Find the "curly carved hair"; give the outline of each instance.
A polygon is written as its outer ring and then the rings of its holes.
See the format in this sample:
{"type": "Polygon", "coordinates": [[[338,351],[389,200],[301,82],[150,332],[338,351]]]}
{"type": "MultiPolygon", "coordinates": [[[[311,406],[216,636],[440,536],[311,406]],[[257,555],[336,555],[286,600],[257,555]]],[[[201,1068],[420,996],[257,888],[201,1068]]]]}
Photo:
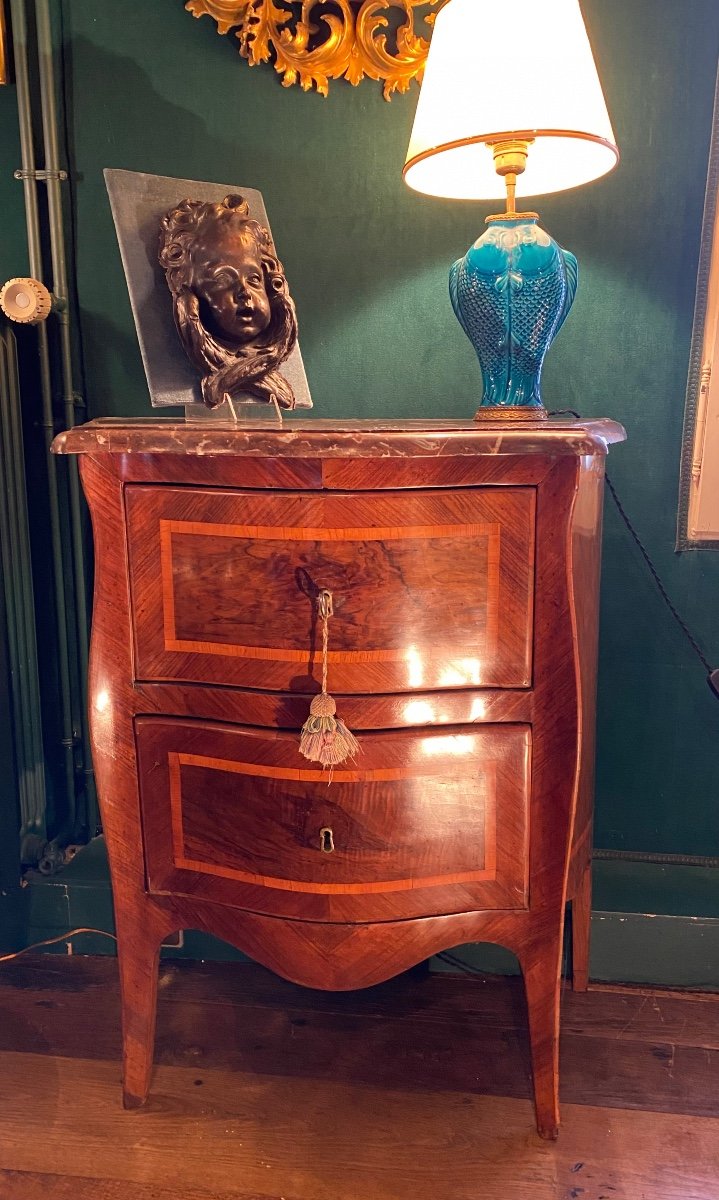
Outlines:
{"type": "Polygon", "coordinates": [[[276,369],[290,354],[297,340],[297,322],[294,304],[290,297],[284,272],[268,230],[249,215],[249,206],[241,195],[227,195],[221,203],[185,199],[165,214],[161,222],[159,261],[164,270],[173,301],[175,322],[186,353],[195,366],[205,374],[202,380],[203,401],[211,408],[218,407],[227,395],[250,394],[263,401],[276,402],[283,408],[294,408],[295,399],[290,385],[276,369]],[[225,225],[234,233],[251,237],[258,249],[271,313],[268,328],[250,343],[231,349],[219,342],[203,322],[193,252],[205,233],[216,230],[218,224],[225,225]]]}

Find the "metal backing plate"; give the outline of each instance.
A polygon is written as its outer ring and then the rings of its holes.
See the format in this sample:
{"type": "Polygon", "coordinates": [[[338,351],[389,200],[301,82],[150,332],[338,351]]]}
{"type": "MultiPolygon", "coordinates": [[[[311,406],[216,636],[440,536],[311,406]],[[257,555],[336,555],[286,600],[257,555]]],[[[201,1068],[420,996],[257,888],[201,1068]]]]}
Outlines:
{"type": "MultiPolygon", "coordinates": [[[[259,191],[241,186],[173,178],[107,168],[104,172],[152,405],[156,407],[175,405],[202,404],[199,375],[185,355],[174,324],[171,295],[158,259],[160,219],[173,205],[186,198],[208,201],[220,201],[230,193],[243,195],[248,202],[251,216],[270,229],[262,196],[259,191]]],[[[280,369],[293,387],[298,408],[309,408],[312,404],[299,343],[280,369]]]]}

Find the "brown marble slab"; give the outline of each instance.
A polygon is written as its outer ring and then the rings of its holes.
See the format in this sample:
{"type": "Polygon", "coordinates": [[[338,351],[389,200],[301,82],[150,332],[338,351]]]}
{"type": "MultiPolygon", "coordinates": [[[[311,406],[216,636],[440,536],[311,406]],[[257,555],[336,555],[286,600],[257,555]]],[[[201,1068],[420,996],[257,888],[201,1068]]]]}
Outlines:
{"type": "Polygon", "coordinates": [[[164,453],[202,456],[241,455],[262,457],[333,458],[441,457],[487,455],[603,455],[609,445],[625,440],[625,431],[619,423],[603,418],[582,421],[548,420],[537,422],[503,423],[450,420],[354,420],[291,420],[278,429],[247,428],[223,425],[194,424],[166,419],[146,419],[100,418],[62,433],[52,443],[55,454],[153,454],[164,453]]]}

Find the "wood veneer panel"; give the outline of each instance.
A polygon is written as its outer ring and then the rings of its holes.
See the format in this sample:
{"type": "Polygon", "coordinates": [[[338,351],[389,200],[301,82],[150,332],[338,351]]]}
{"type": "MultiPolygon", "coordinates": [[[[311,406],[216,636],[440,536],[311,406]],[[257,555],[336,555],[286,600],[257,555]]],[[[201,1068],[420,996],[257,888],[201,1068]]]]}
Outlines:
{"type": "Polygon", "coordinates": [[[528,728],[514,725],[364,735],[357,760],[327,773],[300,758],[296,736],[142,716],[136,723],[144,839],[150,892],[192,893],[270,913],[331,918],[339,906],[343,919],[374,920],[476,908],[516,908],[526,904],[530,743],[528,728]],[[331,828],[335,850],[322,853],[320,830],[331,828]]]}
{"type": "MultiPolygon", "coordinates": [[[[213,487],[276,490],[371,490],[391,488],[463,487],[496,484],[536,486],[551,468],[553,460],[538,454],[524,457],[505,454],[440,458],[294,458],[277,457],[259,458],[246,455],[236,457],[214,456],[211,466],[213,487]]],[[[118,458],[120,476],[127,483],[158,483],[163,485],[208,486],[208,459],[202,454],[185,456],[162,453],[128,453],[118,458]]]]}
{"type": "Polygon", "coordinates": [[[456,457],[387,459],[383,458],[357,459],[339,458],[322,460],[322,487],[334,490],[354,490],[363,491],[386,488],[464,487],[486,485],[535,486],[544,478],[553,465],[552,460],[539,455],[522,457],[507,454],[456,457]]]}
{"type": "Polygon", "coordinates": [[[527,687],[531,680],[531,639],[534,578],[534,490],[530,488],[476,489],[464,491],[366,493],[360,496],[232,493],[132,486],[126,490],[135,635],[137,678],[148,680],[171,678],[292,691],[318,690],[318,633],[312,587],[333,590],[335,611],[329,657],[332,687],[335,692],[365,693],[476,686],[527,687]]]}
{"type": "MultiPolygon", "coordinates": [[[[533,693],[526,690],[458,689],[450,691],[371,696],[365,695],[346,695],[341,698],[341,715],[346,724],[355,732],[364,730],[445,726],[500,722],[531,725],[534,709],[533,693]]],[[[196,684],[166,683],[137,683],[133,689],[137,711],[148,714],[172,713],[179,717],[188,717],[298,731],[306,720],[312,695],[273,693],[196,684]]]]}
{"type": "Polygon", "coordinates": [[[319,461],[292,459],[280,456],[263,458],[250,456],[224,457],[213,457],[208,470],[208,458],[201,452],[191,455],[156,453],[129,453],[119,456],[117,462],[119,476],[127,483],[156,482],[166,484],[201,487],[285,490],[314,490],[322,488],[322,467],[319,461]]]}
{"type": "Polygon", "coordinates": [[[580,476],[572,524],[571,562],[575,600],[575,617],[578,660],[580,665],[581,750],[567,894],[572,901],[572,959],[573,983],[576,990],[583,991],[588,987],[592,893],[591,856],[593,838],[596,693],[599,626],[599,602],[604,471],[604,459],[595,457],[586,462],[580,476]]]}

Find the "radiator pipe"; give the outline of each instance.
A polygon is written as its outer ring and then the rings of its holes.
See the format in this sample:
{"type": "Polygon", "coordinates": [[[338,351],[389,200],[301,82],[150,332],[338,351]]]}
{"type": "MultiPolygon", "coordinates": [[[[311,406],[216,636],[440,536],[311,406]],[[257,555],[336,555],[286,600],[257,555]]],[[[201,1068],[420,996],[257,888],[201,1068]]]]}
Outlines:
{"type": "Polygon", "coordinates": [[[34,602],[27,509],[20,399],[17,386],[18,374],[14,337],[6,335],[4,344],[7,393],[0,417],[5,464],[7,469],[6,497],[9,532],[8,542],[11,591],[17,600],[14,613],[16,645],[18,657],[15,666],[15,683],[19,704],[23,769],[21,798],[24,802],[24,818],[21,829],[21,849],[26,860],[28,843],[38,851],[46,837],[46,799],[34,602]]]}
{"type": "MultiPolygon", "coordinates": [[[[67,829],[74,829],[76,818],[75,736],[70,672],[66,598],[57,466],[57,461],[50,448],[55,432],[47,325],[43,321],[37,329],[43,428],[48,478],[49,515],[55,603],[63,758],[68,810],[67,829]]],[[[28,65],[28,42],[25,0],[10,0],[19,122],[22,170],[30,273],[37,279],[44,279],[35,173],[36,167],[32,127],[32,112],[28,65]]]]}
{"type": "MultiPolygon", "coordinates": [[[[58,142],[58,130],[50,10],[48,0],[36,0],[37,42],[41,97],[41,108],[53,283],[53,291],[58,304],[57,319],[59,327],[65,429],[71,429],[76,423],[76,407],[84,407],[84,401],[74,390],[70,307],[67,274],[58,142]]],[[[88,628],[87,585],[80,485],[77,459],[73,457],[68,464],[72,550],[75,590],[74,596],[80,673],[81,701],[80,714],[87,803],[90,825],[96,822],[96,805],[87,709],[88,649],[88,628]]]]}
{"type": "Polygon", "coordinates": [[[9,380],[12,367],[9,356],[9,343],[5,331],[0,339],[0,368],[8,394],[0,412],[0,455],[6,484],[0,506],[0,541],[8,639],[8,650],[18,767],[18,788],[21,818],[20,831],[21,859],[26,862],[32,844],[35,838],[33,859],[36,861],[46,841],[43,816],[45,796],[36,797],[32,795],[31,777],[26,767],[31,755],[28,743],[29,727],[25,686],[28,658],[21,625],[22,615],[22,599],[18,583],[19,558],[17,552],[17,531],[15,517],[14,458],[8,430],[9,380]]]}

